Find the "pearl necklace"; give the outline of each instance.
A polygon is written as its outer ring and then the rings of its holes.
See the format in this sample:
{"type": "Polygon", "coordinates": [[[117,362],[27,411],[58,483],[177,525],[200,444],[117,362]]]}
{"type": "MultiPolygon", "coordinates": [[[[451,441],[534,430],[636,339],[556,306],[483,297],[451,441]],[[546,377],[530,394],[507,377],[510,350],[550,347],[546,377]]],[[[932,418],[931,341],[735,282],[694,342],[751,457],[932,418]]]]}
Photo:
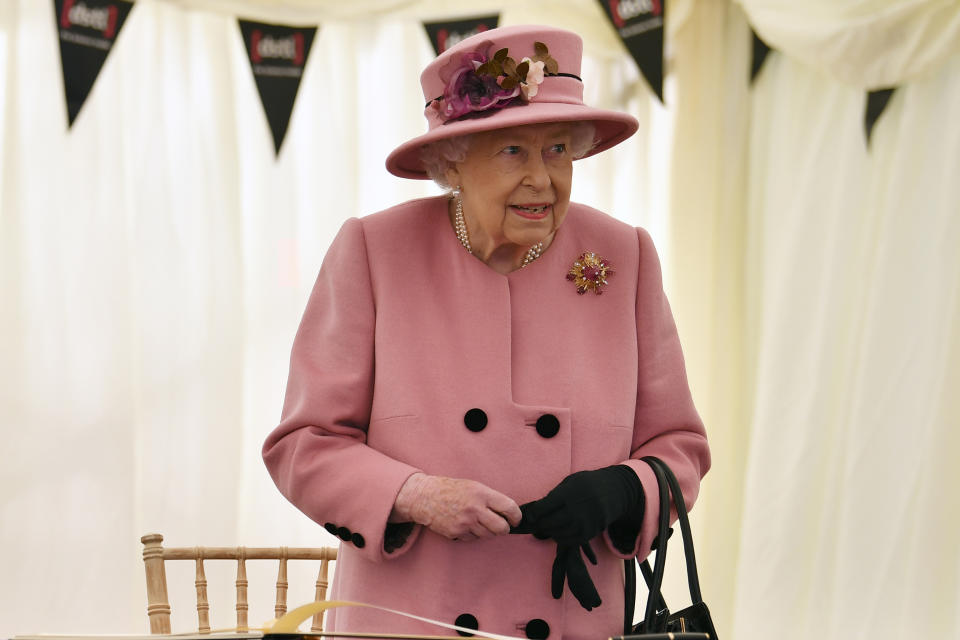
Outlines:
{"type": "MultiPolygon", "coordinates": [[[[464,217],[461,199],[458,194],[455,197],[455,205],[454,228],[458,239],[463,247],[472,255],[473,253],[464,217]]],[[[524,257],[520,267],[522,269],[541,256],[543,249],[542,241],[530,247],[524,257]]]]}

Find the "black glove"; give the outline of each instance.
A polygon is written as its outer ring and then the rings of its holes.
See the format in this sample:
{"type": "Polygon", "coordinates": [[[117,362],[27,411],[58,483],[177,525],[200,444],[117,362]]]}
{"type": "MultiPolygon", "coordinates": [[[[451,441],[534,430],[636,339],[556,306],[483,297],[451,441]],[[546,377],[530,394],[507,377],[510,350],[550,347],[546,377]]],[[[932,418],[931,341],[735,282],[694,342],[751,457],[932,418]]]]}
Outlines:
{"type": "Polygon", "coordinates": [[[387,553],[391,553],[400,548],[405,544],[410,534],[414,531],[414,522],[406,522],[404,523],[387,523],[385,530],[384,541],[384,549],[387,553]]]}
{"type": "Polygon", "coordinates": [[[571,593],[575,596],[583,608],[589,611],[601,604],[601,599],[581,557],[581,549],[592,564],[597,565],[597,558],[588,542],[581,545],[573,544],[558,544],[557,554],[552,569],[551,590],[554,598],[558,599],[562,596],[565,579],[568,580],[571,593]]]}
{"type": "Polygon", "coordinates": [[[566,477],[542,499],[527,503],[521,506],[523,517],[520,524],[511,530],[512,533],[532,533],[539,538],[552,538],[561,545],[579,545],[591,540],[613,523],[623,520],[633,523],[641,521],[645,501],[641,483],[632,469],[624,465],[615,465],[601,469],[576,472],[566,477]]]}

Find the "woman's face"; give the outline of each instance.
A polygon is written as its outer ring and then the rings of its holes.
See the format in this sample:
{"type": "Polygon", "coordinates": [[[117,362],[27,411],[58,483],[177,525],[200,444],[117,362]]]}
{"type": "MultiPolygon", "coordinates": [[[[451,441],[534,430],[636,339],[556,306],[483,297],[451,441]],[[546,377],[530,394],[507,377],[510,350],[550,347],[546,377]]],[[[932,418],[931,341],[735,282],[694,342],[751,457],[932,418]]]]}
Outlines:
{"type": "Polygon", "coordinates": [[[486,243],[493,243],[487,252],[504,245],[517,245],[525,249],[545,239],[561,225],[568,210],[572,176],[571,125],[561,123],[520,126],[473,135],[465,159],[448,172],[448,182],[461,188],[464,213],[474,247],[479,248],[486,243]]]}

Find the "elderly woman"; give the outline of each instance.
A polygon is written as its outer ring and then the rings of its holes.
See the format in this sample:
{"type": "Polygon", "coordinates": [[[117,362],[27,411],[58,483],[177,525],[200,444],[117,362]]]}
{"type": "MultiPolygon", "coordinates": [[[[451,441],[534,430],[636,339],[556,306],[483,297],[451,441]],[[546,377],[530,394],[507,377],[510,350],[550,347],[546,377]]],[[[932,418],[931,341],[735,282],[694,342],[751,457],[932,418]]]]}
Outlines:
{"type": "Polygon", "coordinates": [[[265,442],[263,456],[277,487],[299,509],[342,540],[331,597],[378,606],[337,609],[329,618],[329,631],[438,634],[443,628],[382,610],[403,611],[456,627],[461,636],[475,631],[541,639],[605,638],[623,629],[622,559],[649,553],[659,505],[654,474],[640,458],[652,454],[671,464],[691,503],[710,461],[704,430],[691,399],[676,330],[662,287],[659,262],[649,234],[570,200],[573,160],[605,150],[632,135],[638,126],[630,115],[591,108],[582,103],[581,42],[576,34],[551,28],[522,26],[494,29],[465,40],[439,56],[421,74],[429,132],[400,146],[387,159],[387,169],[402,178],[435,178],[452,194],[404,203],[380,213],[347,221],[327,252],[294,343],[282,421],[265,442]]]}

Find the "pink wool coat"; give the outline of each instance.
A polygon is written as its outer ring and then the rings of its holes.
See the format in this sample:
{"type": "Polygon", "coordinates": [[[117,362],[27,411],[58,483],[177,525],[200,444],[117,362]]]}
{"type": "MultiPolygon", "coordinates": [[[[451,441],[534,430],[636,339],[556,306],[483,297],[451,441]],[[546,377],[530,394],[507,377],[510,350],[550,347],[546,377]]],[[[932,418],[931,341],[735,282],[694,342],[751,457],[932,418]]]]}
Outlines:
{"type": "MultiPolygon", "coordinates": [[[[550,595],[550,575],[557,545],[524,534],[469,542],[453,542],[419,526],[392,553],[383,549],[387,520],[401,485],[415,471],[477,480],[513,498],[519,505],[542,497],[569,473],[623,463],[636,470],[646,493],[646,517],[634,548],[645,557],[655,534],[658,503],[655,477],[640,457],[655,454],[672,466],[691,505],[710,463],[704,428],[691,400],[676,328],[662,289],[660,265],[649,234],[582,205],[573,204],[547,252],[527,267],[503,276],[464,251],[449,224],[445,197],[412,201],[374,215],[346,221],[326,255],[294,343],[282,421],[266,440],[262,455],[278,488],[298,509],[343,539],[330,597],[370,603],[501,634],[553,639],[604,639],[622,629],[623,608],[622,557],[606,534],[592,542],[600,564],[588,567],[604,604],[588,613],[566,589],[559,601],[550,595]],[[602,294],[579,294],[565,277],[576,257],[590,250],[611,262],[615,270],[602,294]]],[[[328,620],[328,630],[440,634],[450,631],[369,608],[336,609],[328,620]]]]}

